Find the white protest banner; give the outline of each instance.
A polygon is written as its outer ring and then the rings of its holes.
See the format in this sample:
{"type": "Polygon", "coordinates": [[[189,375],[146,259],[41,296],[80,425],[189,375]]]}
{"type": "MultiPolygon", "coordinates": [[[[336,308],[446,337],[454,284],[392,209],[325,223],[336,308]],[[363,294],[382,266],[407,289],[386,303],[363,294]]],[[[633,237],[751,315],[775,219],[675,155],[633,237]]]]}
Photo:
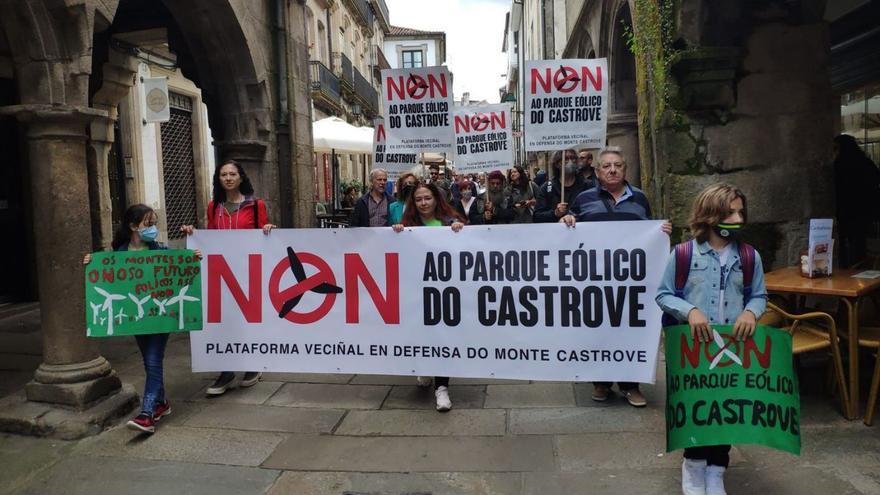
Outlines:
{"type": "Polygon", "coordinates": [[[573,148],[601,148],[605,146],[606,137],[609,83],[606,58],[594,59],[534,60],[525,62],[526,92],[524,113],[525,147],[527,151],[552,151],[573,148]]]}
{"type": "Polygon", "coordinates": [[[413,153],[386,153],[386,133],[383,119],[379,118],[374,120],[374,133],[373,140],[374,154],[373,161],[374,167],[384,169],[388,175],[388,180],[396,180],[403,173],[409,170],[417,164],[417,154],[413,153]]]}
{"type": "Polygon", "coordinates": [[[386,153],[418,153],[423,152],[452,153],[454,146],[453,128],[450,114],[453,104],[452,77],[445,66],[402,69],[386,69],[381,71],[383,103],[386,137],[386,153]]]}
{"type": "Polygon", "coordinates": [[[204,329],[191,335],[193,371],[256,370],[287,372],[350,373],[584,381],[604,380],[654,382],[662,313],[653,300],[669,253],[669,237],[661,232],[661,221],[579,223],[573,230],[561,224],[466,226],[457,234],[448,227],[416,227],[396,233],[390,228],[330,229],[276,229],[268,236],[257,230],[216,231],[200,229],[188,239],[188,248],[202,250],[204,329]]]}
{"type": "Polygon", "coordinates": [[[511,128],[510,104],[499,104],[476,107],[456,107],[453,111],[453,116],[456,139],[456,152],[455,165],[458,173],[485,172],[501,169],[506,170],[512,167],[514,162],[511,128]]]}

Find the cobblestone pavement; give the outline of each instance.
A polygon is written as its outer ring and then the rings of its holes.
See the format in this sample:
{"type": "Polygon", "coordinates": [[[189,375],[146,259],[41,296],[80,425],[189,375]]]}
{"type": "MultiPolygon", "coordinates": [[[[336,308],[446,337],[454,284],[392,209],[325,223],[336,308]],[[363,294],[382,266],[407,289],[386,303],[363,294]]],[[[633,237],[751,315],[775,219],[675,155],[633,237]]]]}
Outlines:
{"type": "MultiPolygon", "coordinates": [[[[72,442],[0,434],[0,493],[57,494],[177,493],[217,495],[230,493],[311,494],[614,494],[679,492],[680,453],[664,453],[663,382],[642,387],[650,402],[644,410],[630,407],[620,396],[603,405],[590,400],[590,384],[466,379],[453,379],[450,389],[455,408],[445,415],[434,411],[431,392],[417,388],[413,377],[269,373],[255,387],[232,390],[218,399],[205,399],[204,390],[214,375],[191,373],[188,337],[173,336],[166,354],[166,388],[174,410],[153,436],[138,435],[119,424],[96,436],[72,442]]],[[[804,494],[880,493],[880,428],[842,420],[835,403],[815,382],[824,382],[824,368],[815,365],[801,378],[805,388],[816,388],[804,395],[802,416],[803,456],[797,457],[756,446],[734,447],[727,483],[729,493],[804,494]]],[[[0,322],[0,397],[20,389],[40,362],[39,312],[33,311],[0,322]]],[[[125,381],[141,390],[143,379],[140,357],[132,338],[102,339],[102,351],[125,381]]]]}

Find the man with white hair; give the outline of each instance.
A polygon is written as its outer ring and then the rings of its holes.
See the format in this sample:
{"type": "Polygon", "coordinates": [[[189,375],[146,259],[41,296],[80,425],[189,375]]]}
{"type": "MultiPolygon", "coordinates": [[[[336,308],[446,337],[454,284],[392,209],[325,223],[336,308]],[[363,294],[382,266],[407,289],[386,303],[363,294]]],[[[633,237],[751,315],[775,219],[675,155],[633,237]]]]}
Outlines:
{"type": "Polygon", "coordinates": [[[385,170],[377,168],[372,170],[369,177],[371,185],[370,190],[357,201],[349,221],[349,227],[375,227],[388,226],[389,206],[394,200],[386,191],[387,175],[385,170]]]}
{"type": "MultiPolygon", "coordinates": [[[[626,181],[626,163],[620,148],[608,148],[602,149],[596,168],[597,186],[582,192],[572,201],[571,212],[559,220],[570,227],[574,227],[577,222],[606,221],[648,220],[653,217],[647,196],[639,189],[626,181]]],[[[643,407],[648,403],[639,389],[639,384],[630,382],[617,382],[621,393],[633,407],[643,407]]],[[[593,400],[603,402],[611,396],[611,382],[594,382],[593,400]]],[[[666,222],[661,228],[667,235],[671,234],[672,225],[666,222]]]]}

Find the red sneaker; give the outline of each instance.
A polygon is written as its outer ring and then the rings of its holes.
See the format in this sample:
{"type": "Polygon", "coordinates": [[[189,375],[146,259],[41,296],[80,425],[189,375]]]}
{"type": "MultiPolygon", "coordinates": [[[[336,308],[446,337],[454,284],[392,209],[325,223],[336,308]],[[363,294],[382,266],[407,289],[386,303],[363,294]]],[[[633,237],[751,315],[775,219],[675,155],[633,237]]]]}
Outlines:
{"type": "Polygon", "coordinates": [[[153,416],[153,421],[159,421],[163,417],[169,415],[172,411],[170,406],[170,402],[166,401],[157,404],[153,416]]]}
{"type": "Polygon", "coordinates": [[[128,421],[126,425],[129,429],[153,434],[156,431],[154,418],[143,412],[134,418],[128,421]]]}

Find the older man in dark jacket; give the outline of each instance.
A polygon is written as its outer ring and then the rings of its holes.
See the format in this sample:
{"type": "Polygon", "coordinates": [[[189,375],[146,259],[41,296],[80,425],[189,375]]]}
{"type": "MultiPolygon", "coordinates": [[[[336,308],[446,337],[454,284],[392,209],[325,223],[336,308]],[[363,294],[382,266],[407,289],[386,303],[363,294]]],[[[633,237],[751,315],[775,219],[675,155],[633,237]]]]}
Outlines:
{"type": "Polygon", "coordinates": [[[383,169],[373,169],[370,174],[371,187],[369,191],[360,198],[356,203],[349,221],[350,227],[374,227],[389,226],[388,219],[389,205],[394,201],[393,197],[386,192],[387,174],[383,169]]]}

